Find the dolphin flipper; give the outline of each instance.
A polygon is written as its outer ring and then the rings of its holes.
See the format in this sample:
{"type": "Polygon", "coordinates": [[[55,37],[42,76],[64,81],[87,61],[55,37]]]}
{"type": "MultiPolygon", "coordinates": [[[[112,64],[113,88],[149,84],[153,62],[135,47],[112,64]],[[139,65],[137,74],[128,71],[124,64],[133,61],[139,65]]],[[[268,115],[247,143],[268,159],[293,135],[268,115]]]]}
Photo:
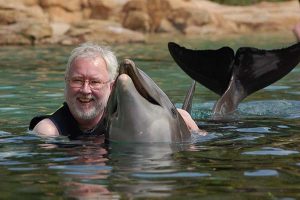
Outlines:
{"type": "Polygon", "coordinates": [[[182,47],[175,43],[171,42],[167,44],[171,55],[175,61],[190,77],[221,96],[224,93],[228,86],[232,72],[232,63],[234,59],[234,52],[231,48],[227,47],[223,47],[217,50],[193,50],[182,47]]]}

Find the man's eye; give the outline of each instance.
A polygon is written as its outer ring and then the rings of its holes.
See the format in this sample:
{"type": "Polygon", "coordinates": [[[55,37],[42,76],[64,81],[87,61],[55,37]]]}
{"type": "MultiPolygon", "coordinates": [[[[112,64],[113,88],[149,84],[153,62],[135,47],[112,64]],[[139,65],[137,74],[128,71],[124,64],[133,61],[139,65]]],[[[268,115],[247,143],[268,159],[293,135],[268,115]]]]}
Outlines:
{"type": "Polygon", "coordinates": [[[72,82],[77,83],[83,83],[83,80],[79,79],[73,79],[72,82]]]}
{"type": "Polygon", "coordinates": [[[89,82],[91,83],[89,84],[94,85],[101,85],[101,81],[95,80],[93,80],[89,82]]]}

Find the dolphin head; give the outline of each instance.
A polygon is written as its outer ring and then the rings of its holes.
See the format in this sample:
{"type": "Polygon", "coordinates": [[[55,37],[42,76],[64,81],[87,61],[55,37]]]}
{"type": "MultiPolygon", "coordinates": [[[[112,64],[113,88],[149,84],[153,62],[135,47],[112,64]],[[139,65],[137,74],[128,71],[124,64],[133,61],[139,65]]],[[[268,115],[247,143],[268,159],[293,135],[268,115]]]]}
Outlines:
{"type": "Polygon", "coordinates": [[[126,59],[120,64],[119,75],[116,80],[109,99],[108,102],[105,115],[107,123],[107,138],[112,141],[143,142],[182,142],[188,140],[190,136],[189,130],[175,107],[164,92],[154,83],[154,81],[141,70],[136,67],[133,61],[126,59]]]}

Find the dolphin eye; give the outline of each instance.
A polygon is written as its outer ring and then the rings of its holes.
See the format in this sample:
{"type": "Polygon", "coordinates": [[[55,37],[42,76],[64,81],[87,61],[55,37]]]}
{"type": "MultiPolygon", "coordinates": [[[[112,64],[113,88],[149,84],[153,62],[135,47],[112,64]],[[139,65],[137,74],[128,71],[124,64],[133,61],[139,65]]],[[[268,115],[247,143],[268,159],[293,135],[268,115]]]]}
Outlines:
{"type": "Polygon", "coordinates": [[[173,117],[176,118],[177,118],[177,112],[176,108],[171,108],[171,112],[173,117]]]}

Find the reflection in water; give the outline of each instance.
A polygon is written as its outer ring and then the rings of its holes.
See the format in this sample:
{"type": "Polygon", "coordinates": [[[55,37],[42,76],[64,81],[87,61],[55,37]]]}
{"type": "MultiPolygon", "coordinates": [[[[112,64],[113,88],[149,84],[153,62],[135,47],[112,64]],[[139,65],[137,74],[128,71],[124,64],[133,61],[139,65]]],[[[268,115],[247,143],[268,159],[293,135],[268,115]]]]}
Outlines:
{"type": "Polygon", "coordinates": [[[66,183],[64,186],[69,189],[66,190],[66,196],[78,199],[119,199],[119,197],[118,195],[114,195],[110,192],[104,187],[100,185],[83,183],[71,182],[70,183],[66,183]]]}
{"type": "Polygon", "coordinates": [[[106,181],[111,172],[112,167],[107,165],[107,150],[103,147],[105,146],[103,137],[97,138],[92,137],[80,140],[64,142],[54,140],[49,143],[41,144],[39,146],[47,151],[56,150],[64,151],[64,156],[47,159],[49,160],[48,169],[56,171],[60,175],[65,178],[62,185],[65,188],[64,195],[68,197],[79,199],[113,199],[118,198],[118,195],[112,193],[108,190],[106,181]]]}

